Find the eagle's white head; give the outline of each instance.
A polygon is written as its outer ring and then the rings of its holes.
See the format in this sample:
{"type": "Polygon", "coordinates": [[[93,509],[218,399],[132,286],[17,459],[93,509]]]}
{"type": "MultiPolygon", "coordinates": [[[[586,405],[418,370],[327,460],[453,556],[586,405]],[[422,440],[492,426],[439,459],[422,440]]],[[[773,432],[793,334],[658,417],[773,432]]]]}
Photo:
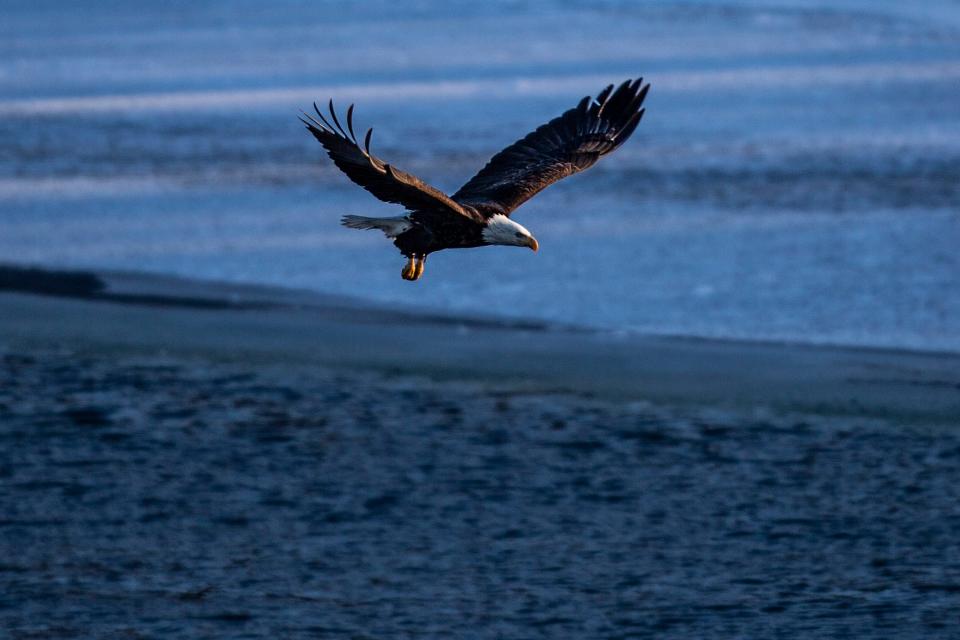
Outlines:
{"type": "Polygon", "coordinates": [[[482,237],[487,244],[494,245],[504,245],[528,247],[534,251],[538,251],[538,242],[525,227],[511,220],[506,215],[496,214],[487,221],[482,233],[482,237]]]}

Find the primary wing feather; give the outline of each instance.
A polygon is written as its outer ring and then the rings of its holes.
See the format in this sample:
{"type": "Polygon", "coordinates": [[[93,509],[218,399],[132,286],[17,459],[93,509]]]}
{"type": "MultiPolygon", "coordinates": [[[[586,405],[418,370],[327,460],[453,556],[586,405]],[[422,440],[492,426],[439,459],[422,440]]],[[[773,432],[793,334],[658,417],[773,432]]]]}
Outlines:
{"type": "Polygon", "coordinates": [[[439,190],[427,184],[415,176],[393,167],[370,153],[371,128],[367,131],[363,146],[359,144],[353,129],[353,104],[347,110],[347,130],[342,127],[330,100],[329,107],[329,121],[314,103],[317,118],[305,113],[300,119],[306,127],[323,146],[334,163],[354,182],[364,188],[380,200],[401,205],[422,216],[456,214],[471,217],[471,212],[439,190]]]}
{"type": "Polygon", "coordinates": [[[615,91],[613,85],[608,86],[594,99],[587,95],[579,104],[493,156],[486,166],[451,197],[458,202],[472,207],[488,216],[498,213],[507,215],[550,184],[590,167],[602,156],[613,151],[626,141],[637,126],[644,113],[642,104],[650,86],[641,79],[624,81],[615,91]]]}

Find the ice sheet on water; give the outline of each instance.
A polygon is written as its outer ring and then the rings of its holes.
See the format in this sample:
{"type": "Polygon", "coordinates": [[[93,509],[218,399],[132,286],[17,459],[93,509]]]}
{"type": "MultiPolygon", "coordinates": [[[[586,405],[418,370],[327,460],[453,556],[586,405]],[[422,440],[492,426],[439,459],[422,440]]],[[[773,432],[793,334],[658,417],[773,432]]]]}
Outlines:
{"type": "Polygon", "coordinates": [[[106,3],[80,9],[70,3],[10,3],[0,28],[0,255],[4,260],[141,269],[311,288],[427,307],[491,311],[653,332],[960,349],[959,245],[960,167],[960,9],[955,2],[700,2],[641,4],[617,2],[539,4],[537,11],[515,3],[479,3],[455,10],[434,1],[376,7],[306,2],[219,4],[106,3]],[[654,82],[647,117],[632,142],[588,173],[555,186],[524,207],[517,216],[542,242],[540,255],[502,249],[438,254],[416,288],[399,279],[400,260],[382,238],[341,229],[336,222],[342,213],[394,214],[339,174],[295,120],[297,110],[327,97],[356,102],[359,126],[375,126],[374,152],[452,191],[498,149],[606,83],[642,73],[654,82]]]}

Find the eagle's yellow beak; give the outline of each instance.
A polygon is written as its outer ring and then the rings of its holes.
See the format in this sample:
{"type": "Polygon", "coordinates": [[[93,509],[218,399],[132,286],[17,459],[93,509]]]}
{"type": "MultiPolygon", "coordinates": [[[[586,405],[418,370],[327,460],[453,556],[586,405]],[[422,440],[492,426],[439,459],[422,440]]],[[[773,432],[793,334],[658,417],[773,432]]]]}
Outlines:
{"type": "Polygon", "coordinates": [[[528,239],[527,247],[528,246],[535,252],[537,252],[539,247],[537,240],[531,236],[528,239]]]}

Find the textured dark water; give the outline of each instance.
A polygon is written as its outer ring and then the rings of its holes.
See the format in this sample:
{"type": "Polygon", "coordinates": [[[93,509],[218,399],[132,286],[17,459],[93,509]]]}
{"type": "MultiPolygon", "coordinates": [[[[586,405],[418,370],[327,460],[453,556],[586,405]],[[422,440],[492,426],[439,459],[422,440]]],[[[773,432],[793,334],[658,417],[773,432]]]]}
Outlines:
{"type": "Polygon", "coordinates": [[[297,638],[696,638],[729,637],[878,638],[957,638],[960,576],[960,436],[952,429],[916,429],[866,420],[726,415],[638,405],[605,405],[581,398],[520,396],[357,374],[263,372],[255,375],[237,365],[194,365],[48,353],[3,356],[0,383],[0,628],[12,638],[167,637],[297,638]]]}

